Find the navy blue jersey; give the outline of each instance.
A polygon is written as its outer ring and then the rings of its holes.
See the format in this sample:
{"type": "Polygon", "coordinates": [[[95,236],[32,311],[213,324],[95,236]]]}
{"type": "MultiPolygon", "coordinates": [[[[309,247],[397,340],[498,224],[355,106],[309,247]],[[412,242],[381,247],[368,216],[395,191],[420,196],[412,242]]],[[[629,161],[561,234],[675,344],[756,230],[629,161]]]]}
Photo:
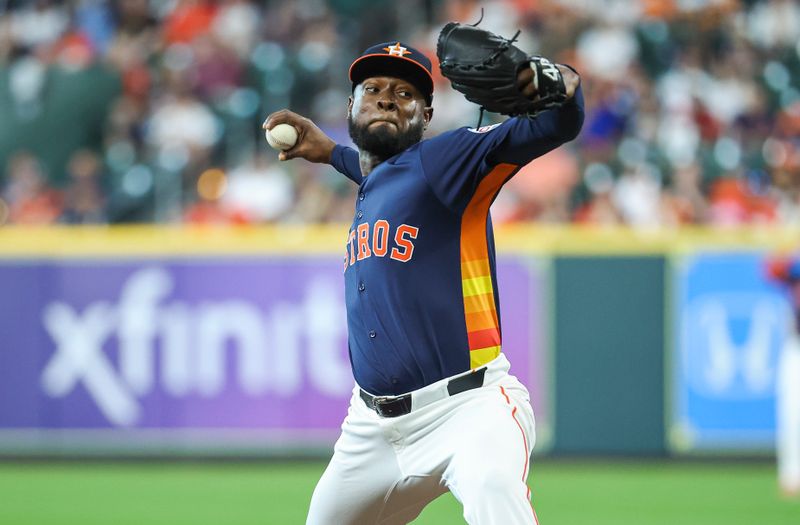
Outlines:
{"type": "Polygon", "coordinates": [[[344,266],[350,359],[358,386],[375,395],[395,395],[412,391],[444,378],[481,366],[499,355],[502,346],[493,239],[489,208],[502,186],[525,164],[577,136],[583,122],[583,100],[580,88],[565,106],[541,113],[535,118],[510,118],[503,123],[478,129],[460,128],[420,142],[375,167],[369,175],[362,178],[357,151],[337,145],[330,164],[359,185],[353,224],[349,232],[344,266]]]}

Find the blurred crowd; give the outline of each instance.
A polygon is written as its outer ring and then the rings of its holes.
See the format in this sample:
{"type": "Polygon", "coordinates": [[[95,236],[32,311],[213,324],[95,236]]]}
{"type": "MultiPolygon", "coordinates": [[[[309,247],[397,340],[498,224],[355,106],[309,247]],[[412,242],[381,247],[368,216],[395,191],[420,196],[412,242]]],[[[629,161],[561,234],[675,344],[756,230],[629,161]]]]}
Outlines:
{"type": "MultiPolygon", "coordinates": [[[[310,118],[339,143],[350,144],[345,121],[349,64],[366,46],[399,38],[435,57],[437,31],[448,21],[476,22],[485,10],[481,26],[509,37],[521,28],[519,47],[575,66],[582,74],[588,114],[579,139],[533,162],[509,183],[491,209],[496,222],[526,221],[625,224],[646,228],[687,224],[800,223],[800,3],[792,0],[339,0],[252,1],[244,0],[72,0],[0,0],[0,224],[165,222],[234,223],[351,221],[354,186],[330,167],[300,161],[278,162],[276,152],[267,146],[260,125],[268,113],[287,107],[310,118]]],[[[459,126],[476,126],[479,111],[437,75],[430,135],[459,126]]],[[[487,114],[484,124],[504,118],[487,114]]]]}

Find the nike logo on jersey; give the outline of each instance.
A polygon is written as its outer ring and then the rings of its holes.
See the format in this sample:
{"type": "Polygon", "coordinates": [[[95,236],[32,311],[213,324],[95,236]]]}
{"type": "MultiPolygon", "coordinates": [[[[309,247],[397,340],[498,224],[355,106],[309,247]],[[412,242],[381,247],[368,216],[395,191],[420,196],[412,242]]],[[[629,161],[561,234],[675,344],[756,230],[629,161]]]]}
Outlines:
{"type": "Polygon", "coordinates": [[[368,223],[361,223],[355,229],[350,229],[344,262],[344,270],[353,265],[358,261],[372,257],[384,257],[388,255],[390,259],[405,263],[412,259],[414,251],[414,245],[413,240],[417,238],[419,232],[419,228],[405,224],[399,225],[391,236],[392,228],[387,220],[377,220],[372,226],[368,223]],[[392,240],[390,247],[390,236],[392,240]]]}

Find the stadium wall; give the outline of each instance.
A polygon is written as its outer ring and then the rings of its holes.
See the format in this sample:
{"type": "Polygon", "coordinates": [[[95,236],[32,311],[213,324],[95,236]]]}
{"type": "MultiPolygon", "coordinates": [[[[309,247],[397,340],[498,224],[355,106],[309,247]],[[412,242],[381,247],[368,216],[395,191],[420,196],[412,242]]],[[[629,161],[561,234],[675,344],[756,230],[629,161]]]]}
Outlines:
{"type": "MultiPolygon", "coordinates": [[[[320,455],[330,452],[353,385],[348,371],[341,270],[347,227],[278,226],[234,229],[167,227],[61,228],[2,228],[0,237],[0,455],[320,455]]],[[[713,231],[699,229],[651,232],[598,228],[516,226],[497,229],[505,351],[514,365],[513,371],[530,387],[537,416],[538,452],[561,454],[747,454],[769,452],[774,428],[772,379],[785,309],[779,295],[764,282],[758,270],[764,253],[795,248],[798,231],[758,229],[713,231]],[[713,352],[726,354],[735,365],[726,375],[714,368],[713,352]]]]}

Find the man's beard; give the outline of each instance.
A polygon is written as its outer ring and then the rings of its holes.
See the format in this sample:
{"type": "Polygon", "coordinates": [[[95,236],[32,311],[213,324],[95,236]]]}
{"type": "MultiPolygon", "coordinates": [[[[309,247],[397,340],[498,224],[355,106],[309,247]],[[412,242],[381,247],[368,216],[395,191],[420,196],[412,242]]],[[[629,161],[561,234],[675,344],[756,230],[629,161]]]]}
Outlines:
{"type": "Polygon", "coordinates": [[[352,116],[348,115],[348,125],[349,135],[359,150],[368,152],[381,160],[385,160],[403,151],[422,140],[425,125],[422,121],[410,127],[404,132],[399,131],[395,134],[391,133],[388,125],[381,125],[370,131],[369,125],[361,126],[355,123],[352,116]]]}

